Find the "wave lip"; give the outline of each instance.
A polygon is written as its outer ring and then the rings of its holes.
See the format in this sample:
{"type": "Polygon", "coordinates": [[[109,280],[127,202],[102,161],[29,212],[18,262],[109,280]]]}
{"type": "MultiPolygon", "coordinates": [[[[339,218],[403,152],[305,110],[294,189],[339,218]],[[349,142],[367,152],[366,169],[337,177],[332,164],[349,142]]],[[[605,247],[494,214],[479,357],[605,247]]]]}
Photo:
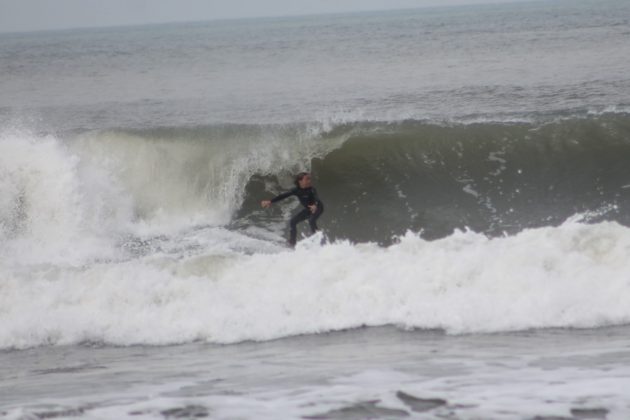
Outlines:
{"type": "Polygon", "coordinates": [[[98,342],[119,345],[147,344],[160,345],[199,340],[216,343],[233,343],[248,340],[263,340],[367,326],[393,325],[415,329],[442,329],[452,334],[509,331],[548,327],[577,328],[600,327],[630,322],[627,254],[630,250],[630,229],[609,221],[590,225],[568,222],[561,226],[526,230],[514,236],[490,239],[474,232],[458,232],[442,240],[427,241],[412,233],[405,234],[398,243],[385,248],[372,244],[335,243],[321,246],[315,238],[300,245],[295,252],[223,256],[202,254],[186,258],[153,257],[121,263],[102,264],[80,269],[50,269],[24,273],[1,265],[4,292],[0,296],[0,348],[25,348],[33,346],[98,342]]]}
{"type": "Polygon", "coordinates": [[[311,160],[325,154],[342,142],[344,138],[324,138],[326,134],[325,128],[318,124],[276,125],[239,125],[230,124],[187,128],[179,127],[132,131],[109,131],[84,134],[73,141],[72,145],[83,158],[94,166],[105,166],[107,170],[133,198],[137,218],[152,222],[168,223],[179,219],[221,225],[227,224],[242,202],[247,181],[256,174],[284,174],[308,167],[311,160]]]}

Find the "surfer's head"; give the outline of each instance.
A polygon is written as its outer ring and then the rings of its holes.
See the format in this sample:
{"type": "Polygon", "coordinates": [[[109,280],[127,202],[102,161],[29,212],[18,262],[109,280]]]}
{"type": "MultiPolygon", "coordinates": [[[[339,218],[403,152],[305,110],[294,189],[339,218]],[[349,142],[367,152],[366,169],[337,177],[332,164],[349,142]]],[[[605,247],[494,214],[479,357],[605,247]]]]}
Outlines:
{"type": "Polygon", "coordinates": [[[301,172],[296,175],[294,183],[295,183],[296,187],[301,188],[307,188],[311,187],[311,178],[310,173],[306,172],[301,172]]]}

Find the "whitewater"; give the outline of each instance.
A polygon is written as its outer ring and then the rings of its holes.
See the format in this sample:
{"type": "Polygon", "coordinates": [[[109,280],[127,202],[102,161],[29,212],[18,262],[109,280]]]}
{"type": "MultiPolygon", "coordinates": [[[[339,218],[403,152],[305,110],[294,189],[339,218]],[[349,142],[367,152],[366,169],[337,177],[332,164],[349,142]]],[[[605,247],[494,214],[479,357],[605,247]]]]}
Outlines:
{"type": "Polygon", "coordinates": [[[14,419],[53,418],[176,418],[339,419],[392,418],[518,419],[628,418],[629,400],[630,248],[630,153],[629,4],[616,0],[599,2],[561,0],[380,12],[72,30],[40,33],[0,33],[0,282],[0,417],[14,419]],[[259,203],[289,189],[299,171],[309,171],[326,208],[312,237],[304,225],[295,250],[287,247],[288,221],[300,205],[289,199],[264,210],[259,203]]]}
{"type": "MultiPolygon", "coordinates": [[[[628,229],[607,221],[591,226],[568,222],[560,227],[529,230],[512,237],[491,239],[472,232],[459,232],[445,239],[428,242],[409,232],[399,242],[384,249],[372,244],[352,245],[348,242],[319,246],[319,236],[302,242],[296,250],[246,256],[207,253],[172,257],[159,252],[146,259],[116,263],[96,263],[88,267],[41,267],[28,274],[3,266],[2,323],[0,338],[3,348],[24,348],[36,345],[98,343],[121,345],[147,344],[158,345],[202,341],[218,343],[268,340],[292,335],[318,333],[370,326],[394,325],[404,329],[442,329],[449,333],[477,333],[559,327],[600,327],[627,323],[630,316],[627,306],[628,278],[626,258],[630,242],[628,229]],[[277,273],[276,266],[289,275],[277,273]]],[[[189,244],[211,239],[235,240],[224,233],[209,231],[182,238],[189,244]]]]}

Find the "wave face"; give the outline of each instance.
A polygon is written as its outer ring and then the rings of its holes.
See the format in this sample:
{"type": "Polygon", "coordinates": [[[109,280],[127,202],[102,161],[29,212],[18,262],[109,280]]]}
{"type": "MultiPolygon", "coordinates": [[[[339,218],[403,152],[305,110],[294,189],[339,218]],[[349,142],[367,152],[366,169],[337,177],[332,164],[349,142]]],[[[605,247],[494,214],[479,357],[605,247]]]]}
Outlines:
{"type": "MultiPolygon", "coordinates": [[[[558,225],[575,213],[585,213],[590,220],[615,220],[625,224],[630,222],[628,215],[630,176],[626,158],[630,155],[630,117],[623,115],[609,115],[590,118],[560,120],[543,124],[531,123],[505,123],[437,124],[415,121],[392,123],[358,123],[338,127],[331,132],[349,139],[324,157],[312,159],[312,169],[320,195],[327,205],[322,224],[331,238],[388,243],[393,236],[404,234],[405,230],[422,231],[425,238],[437,238],[449,235],[456,229],[468,228],[491,235],[517,232],[525,228],[558,225]]],[[[253,219],[258,216],[257,201],[276,177],[265,176],[252,178],[240,217],[253,219]]]]}
{"type": "Polygon", "coordinates": [[[142,130],[109,130],[70,135],[46,135],[20,130],[4,131],[0,139],[0,348],[23,348],[40,345],[97,342],[120,344],[168,344],[199,340],[220,343],[268,339],[371,325],[395,324],[407,328],[440,328],[452,333],[499,331],[551,327],[596,327],[630,322],[627,257],[630,247],[628,211],[630,136],[630,118],[623,113],[539,122],[440,123],[419,121],[384,122],[372,121],[278,125],[230,125],[142,130]],[[286,221],[297,205],[291,199],[264,211],[258,203],[290,186],[293,173],[310,169],[327,209],[321,219],[323,233],[302,241],[295,252],[285,249],[286,221]]]}

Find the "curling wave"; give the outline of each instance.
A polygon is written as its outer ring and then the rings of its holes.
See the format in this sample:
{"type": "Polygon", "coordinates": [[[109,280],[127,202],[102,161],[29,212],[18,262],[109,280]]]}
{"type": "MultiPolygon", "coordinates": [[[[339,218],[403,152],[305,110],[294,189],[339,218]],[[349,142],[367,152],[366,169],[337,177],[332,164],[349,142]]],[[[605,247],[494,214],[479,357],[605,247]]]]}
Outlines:
{"type": "MultiPolygon", "coordinates": [[[[575,213],[584,213],[590,221],[613,220],[630,225],[630,170],[626,164],[630,153],[630,118],[626,115],[608,114],[589,118],[567,119],[544,123],[502,123],[440,124],[417,121],[389,123],[359,123],[336,127],[347,139],[342,146],[311,162],[320,194],[328,205],[327,212],[321,223],[332,238],[390,243],[393,236],[403,234],[406,230],[421,231],[427,239],[448,236],[456,229],[468,228],[491,235],[513,234],[527,228],[558,225],[575,213]]],[[[238,217],[259,225],[258,199],[266,194],[279,192],[288,181],[267,175],[252,178],[247,187],[248,192],[238,217]]]]}

